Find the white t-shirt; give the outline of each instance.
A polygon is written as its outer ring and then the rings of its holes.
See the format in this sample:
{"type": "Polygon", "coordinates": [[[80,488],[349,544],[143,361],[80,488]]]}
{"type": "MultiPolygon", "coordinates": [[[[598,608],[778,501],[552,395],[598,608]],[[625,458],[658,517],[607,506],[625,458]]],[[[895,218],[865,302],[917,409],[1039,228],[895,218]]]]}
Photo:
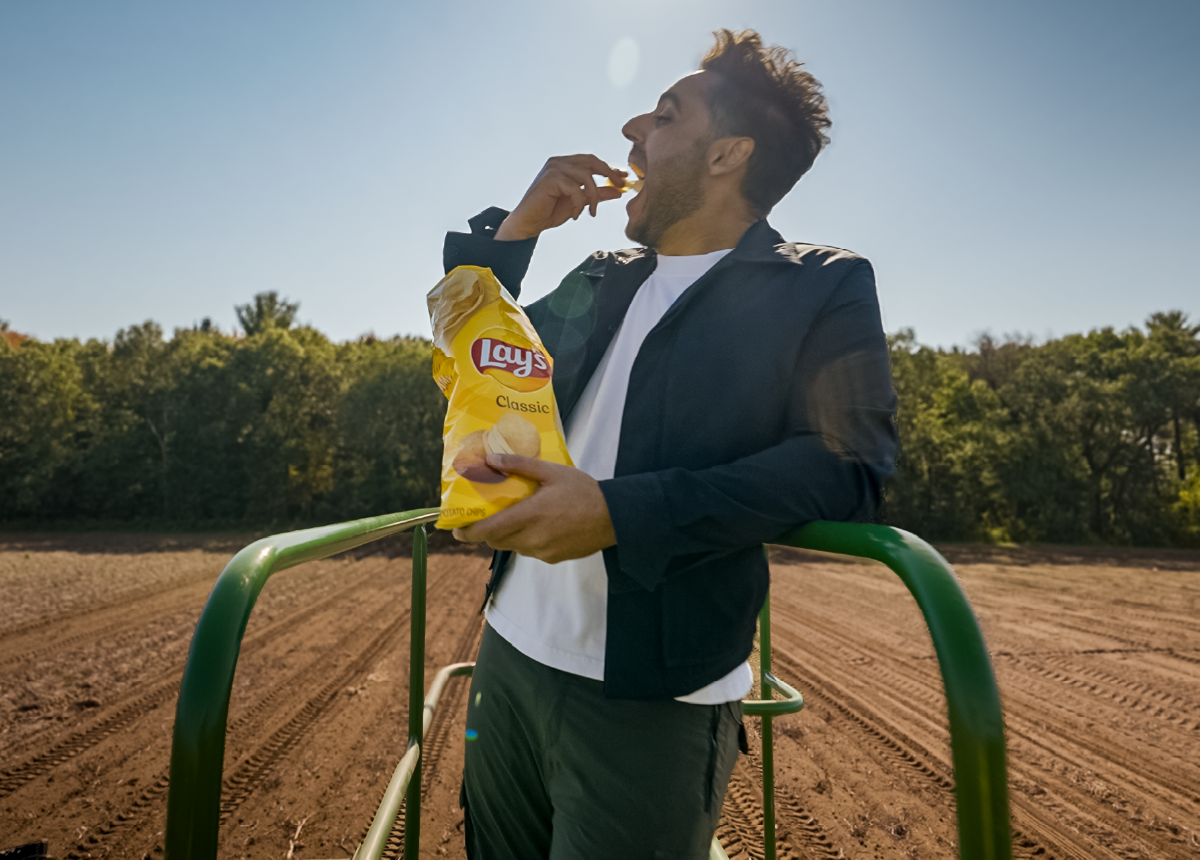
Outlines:
{"type": "MultiPolygon", "coordinates": [[[[601,552],[552,565],[529,557],[515,556],[486,612],[488,623],[506,640],[525,655],[552,668],[603,681],[607,609],[607,576],[601,552]]],[[[639,288],[618,330],[565,426],[567,446],[575,465],[598,481],[613,478],[630,371],[644,339],[683,292],[728,253],[728,249],[697,256],[658,256],[655,270],[639,288]]],[[[750,667],[744,663],[724,677],[678,700],[708,705],[742,699],[754,684],[750,667]]]]}

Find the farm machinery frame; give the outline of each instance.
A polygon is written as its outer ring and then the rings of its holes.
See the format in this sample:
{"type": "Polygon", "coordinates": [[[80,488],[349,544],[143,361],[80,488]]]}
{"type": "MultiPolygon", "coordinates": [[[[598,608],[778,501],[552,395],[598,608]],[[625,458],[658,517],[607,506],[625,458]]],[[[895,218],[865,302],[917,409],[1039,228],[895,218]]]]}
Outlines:
{"type": "MultiPolygon", "coordinates": [[[[233,557],[216,582],[197,624],[182,681],[173,734],[165,847],[167,860],[213,860],[217,857],[223,762],[228,711],[242,637],[260,591],[272,574],[403,532],[413,531],[408,743],[354,860],[379,860],[404,801],[404,858],[416,860],[420,848],[421,748],[441,695],[452,678],[471,675],[474,663],[455,663],[439,669],[425,694],[425,612],[428,543],[425,528],[438,518],[438,509],[421,509],[266,537],[244,548],[233,557]]],[[[779,545],[882,562],[900,577],[917,602],[931,634],[946,694],[957,807],[960,859],[1009,860],[1011,853],[1004,730],[999,693],[979,624],[952,569],[933,548],[915,535],[885,526],[816,521],[783,538],[779,545]]],[[[776,856],[772,719],[802,710],[802,695],[771,672],[770,597],[759,615],[760,698],[742,702],[742,714],[761,717],[764,857],[773,860],[776,856]]],[[[710,860],[727,860],[715,837],[710,850],[710,860]]]]}

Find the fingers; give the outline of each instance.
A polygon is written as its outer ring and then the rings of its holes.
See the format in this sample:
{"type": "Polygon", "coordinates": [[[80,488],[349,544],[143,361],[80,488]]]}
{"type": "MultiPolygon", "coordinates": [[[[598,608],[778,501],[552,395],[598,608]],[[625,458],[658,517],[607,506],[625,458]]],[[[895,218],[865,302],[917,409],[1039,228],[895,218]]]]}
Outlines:
{"type": "MultiPolygon", "coordinates": [[[[620,198],[619,191],[614,195],[609,187],[598,187],[594,178],[595,174],[605,176],[617,185],[622,184],[626,175],[625,171],[615,169],[594,155],[576,155],[549,159],[544,171],[564,177],[570,182],[574,183],[574,187],[581,190],[582,197],[593,218],[597,213],[597,208],[600,202],[620,198]]],[[[576,220],[584,207],[578,205],[578,198],[571,193],[571,199],[574,207],[571,217],[576,220]]]]}
{"type": "Polygon", "coordinates": [[[527,457],[511,454],[488,454],[487,461],[489,466],[507,475],[517,475],[529,478],[543,484],[552,481],[561,470],[574,470],[574,467],[558,465],[535,458],[527,457]]]}
{"type": "Polygon", "coordinates": [[[573,206],[571,217],[576,220],[585,208],[595,205],[598,201],[598,193],[595,183],[590,174],[581,170],[571,169],[564,171],[561,181],[562,188],[570,190],[563,192],[569,195],[573,206]]]}
{"type": "Polygon", "coordinates": [[[562,156],[551,158],[547,163],[547,168],[553,166],[586,171],[590,175],[598,174],[615,180],[618,173],[623,173],[592,154],[578,154],[570,156],[562,156]]]}
{"type": "Polygon", "coordinates": [[[623,195],[621,190],[612,186],[599,186],[597,189],[598,198],[602,201],[620,199],[623,195]]]}
{"type": "Polygon", "coordinates": [[[559,199],[559,203],[556,207],[556,221],[560,217],[564,222],[567,218],[576,219],[588,203],[578,183],[572,178],[562,175],[553,178],[553,192],[559,199]],[[562,209],[564,202],[566,209],[562,209]]]}
{"type": "Polygon", "coordinates": [[[506,540],[527,528],[534,513],[528,510],[529,505],[522,509],[522,502],[470,525],[454,530],[455,537],[461,541],[476,543],[486,543],[494,549],[511,549],[506,540]]]}
{"type": "Polygon", "coordinates": [[[595,217],[597,213],[597,206],[600,201],[596,184],[592,175],[589,173],[583,177],[583,186],[585,197],[587,198],[591,217],[595,217]]]}

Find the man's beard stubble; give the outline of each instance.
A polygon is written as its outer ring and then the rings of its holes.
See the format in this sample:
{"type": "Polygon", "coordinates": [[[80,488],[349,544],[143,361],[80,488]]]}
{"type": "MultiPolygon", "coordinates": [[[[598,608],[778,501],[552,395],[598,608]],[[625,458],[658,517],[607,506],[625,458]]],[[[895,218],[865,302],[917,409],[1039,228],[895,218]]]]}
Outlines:
{"type": "Polygon", "coordinates": [[[670,228],[699,209],[703,202],[702,177],[709,140],[698,140],[691,150],[663,161],[655,169],[653,194],[648,197],[646,206],[640,219],[627,225],[626,237],[649,248],[656,248],[670,228]]]}

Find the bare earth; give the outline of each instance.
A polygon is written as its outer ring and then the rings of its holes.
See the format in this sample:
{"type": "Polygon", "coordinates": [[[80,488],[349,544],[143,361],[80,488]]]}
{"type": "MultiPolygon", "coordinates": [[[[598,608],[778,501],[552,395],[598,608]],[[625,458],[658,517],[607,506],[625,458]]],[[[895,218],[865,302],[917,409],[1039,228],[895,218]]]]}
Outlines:
{"type": "MultiPolygon", "coordinates": [[[[983,623],[1006,705],[1016,857],[1045,858],[1179,858],[1200,856],[1200,553],[950,547],[943,550],[954,563],[983,623]]],[[[193,624],[220,569],[246,538],[115,536],[7,537],[0,542],[0,848],[45,837],[56,857],[161,857],[171,727],[177,690],[193,624]]],[[[223,858],[348,857],[364,834],[403,747],[406,731],[409,561],[380,554],[315,563],[280,574],[267,585],[247,629],[231,707],[221,834],[223,858]]],[[[795,858],[924,858],[956,856],[952,778],[940,677],[919,613],[898,580],[887,569],[777,551],[773,556],[774,668],[806,695],[804,712],[776,721],[780,856],[795,858]]],[[[426,744],[422,857],[463,857],[462,817],[457,802],[467,681],[450,684],[426,744]]],[[[438,552],[430,560],[427,676],[446,663],[472,658],[478,645],[484,557],[438,552]]],[[[738,762],[719,834],[732,857],[761,857],[760,769],[757,754],[738,762]]]]}

